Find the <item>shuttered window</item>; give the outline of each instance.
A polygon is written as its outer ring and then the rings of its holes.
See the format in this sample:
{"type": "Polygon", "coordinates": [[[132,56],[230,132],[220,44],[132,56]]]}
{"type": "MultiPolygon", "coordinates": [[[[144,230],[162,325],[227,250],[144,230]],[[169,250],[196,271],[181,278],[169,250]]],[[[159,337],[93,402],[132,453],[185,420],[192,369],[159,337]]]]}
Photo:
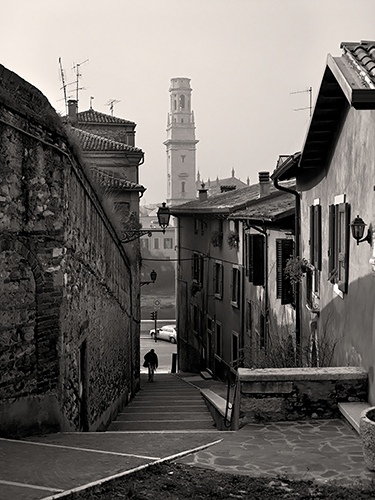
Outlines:
{"type": "Polygon", "coordinates": [[[310,262],[317,270],[321,271],[322,261],[322,239],[321,235],[322,231],[321,226],[321,205],[311,205],[310,208],[310,262]]]}
{"type": "Polygon", "coordinates": [[[328,278],[332,283],[337,284],[340,291],[347,294],[348,282],[349,260],[348,258],[349,242],[350,218],[350,205],[346,202],[329,206],[329,238],[328,261],[328,278]]]}
{"type": "Polygon", "coordinates": [[[204,268],[204,256],[197,253],[193,253],[192,273],[192,277],[194,281],[201,285],[203,284],[204,268]]]}
{"type": "Polygon", "coordinates": [[[231,296],[231,302],[233,306],[239,307],[240,303],[240,271],[239,269],[234,267],[232,269],[231,296]]]}
{"type": "Polygon", "coordinates": [[[264,262],[265,256],[264,252],[265,240],[264,236],[257,234],[249,234],[248,237],[247,251],[248,253],[247,257],[248,259],[248,279],[256,286],[263,286],[265,281],[265,269],[264,262]]]}
{"type": "Polygon", "coordinates": [[[220,262],[216,262],[214,265],[214,293],[216,298],[221,299],[222,299],[223,291],[223,264],[220,262]]]}
{"type": "Polygon", "coordinates": [[[277,267],[276,271],[277,275],[277,298],[281,299],[281,304],[289,304],[293,302],[293,287],[289,279],[285,274],[285,269],[287,260],[293,257],[294,251],[294,241],[289,239],[276,239],[276,249],[277,267]]]}

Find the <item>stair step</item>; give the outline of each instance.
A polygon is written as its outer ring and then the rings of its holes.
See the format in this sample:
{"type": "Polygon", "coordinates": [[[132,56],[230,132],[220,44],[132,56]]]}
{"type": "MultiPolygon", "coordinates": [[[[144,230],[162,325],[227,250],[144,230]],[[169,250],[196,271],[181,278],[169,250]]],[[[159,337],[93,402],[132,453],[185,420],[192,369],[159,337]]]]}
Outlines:
{"type": "Polygon", "coordinates": [[[173,413],[156,413],[151,413],[125,414],[119,414],[116,421],[119,422],[134,422],[135,419],[137,422],[146,421],[150,422],[167,421],[204,421],[206,420],[212,422],[212,419],[209,413],[205,414],[201,412],[197,413],[185,413],[181,414],[173,413]]]}
{"type": "Polygon", "coordinates": [[[189,420],[191,419],[183,421],[168,420],[162,421],[141,421],[143,422],[136,421],[128,422],[118,421],[112,422],[108,430],[111,431],[143,431],[178,430],[187,430],[214,429],[214,425],[212,419],[196,420],[189,420]]]}
{"type": "Polygon", "coordinates": [[[370,404],[366,402],[356,402],[354,403],[340,403],[338,404],[340,412],[343,416],[351,425],[356,431],[358,434],[360,431],[360,419],[361,413],[365,410],[370,407],[370,404]]]}

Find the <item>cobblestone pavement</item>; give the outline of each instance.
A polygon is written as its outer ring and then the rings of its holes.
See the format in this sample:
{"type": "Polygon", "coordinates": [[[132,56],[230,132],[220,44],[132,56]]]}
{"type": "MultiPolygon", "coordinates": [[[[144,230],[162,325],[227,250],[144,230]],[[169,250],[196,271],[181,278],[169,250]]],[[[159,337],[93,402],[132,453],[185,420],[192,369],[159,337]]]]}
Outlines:
{"type": "Polygon", "coordinates": [[[249,424],[237,432],[224,433],[224,437],[222,442],[204,450],[185,457],[180,460],[182,463],[221,471],[254,476],[267,475],[275,476],[284,475],[299,479],[314,479],[321,482],[332,480],[347,484],[361,480],[365,481],[375,480],[375,473],[367,470],[364,463],[360,439],[358,435],[349,425],[340,420],[281,422],[266,424],[249,424]]]}
{"type": "MultiPolygon", "coordinates": [[[[163,430],[152,429],[152,419],[149,429],[92,433],[63,433],[35,436],[26,440],[14,440],[0,439],[0,500],[37,500],[57,498],[73,488],[81,487],[117,474],[123,474],[140,466],[145,466],[159,460],[172,459],[183,463],[220,471],[253,476],[266,475],[274,476],[283,475],[299,479],[314,479],[320,481],[337,480],[341,483],[352,483],[359,480],[375,480],[375,475],[365,468],[359,435],[343,420],[333,420],[302,422],[282,422],[266,424],[249,424],[237,432],[220,432],[215,429],[171,429],[171,418],[179,421],[178,411],[183,393],[189,393],[180,381],[159,374],[155,384],[144,385],[144,396],[139,396],[138,403],[152,391],[156,394],[164,382],[170,388],[171,382],[176,382],[180,394],[176,406],[176,415],[170,415],[172,402],[169,397],[165,415],[157,417],[166,424],[163,430]]],[[[137,412],[135,419],[143,424],[137,412]]],[[[133,411],[128,405],[129,414],[133,411]]]]}

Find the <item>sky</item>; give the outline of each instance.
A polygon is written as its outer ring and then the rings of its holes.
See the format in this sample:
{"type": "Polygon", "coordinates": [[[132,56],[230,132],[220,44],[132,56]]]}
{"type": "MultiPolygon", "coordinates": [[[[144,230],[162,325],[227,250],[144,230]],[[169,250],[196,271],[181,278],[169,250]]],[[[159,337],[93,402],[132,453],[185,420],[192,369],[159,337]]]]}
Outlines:
{"type": "MultiPolygon", "coordinates": [[[[145,151],[145,162],[140,168],[140,181],[147,189],[141,203],[156,203],[166,200],[166,151],[165,147],[170,79],[176,77],[191,78],[193,108],[195,116],[197,147],[197,169],[204,180],[229,177],[234,167],[236,177],[256,184],[259,171],[273,171],[279,155],[292,154],[301,150],[309,122],[309,88],[312,88],[313,104],[318,92],[328,55],[341,56],[340,43],[375,39],[375,0],[88,0],[0,0],[1,11],[0,48],[0,63],[37,87],[48,99],[58,112],[65,114],[59,58],[62,62],[66,83],[75,82],[76,76],[74,65],[80,64],[79,112],[89,108],[91,95],[93,108],[104,113],[110,113],[108,102],[115,98],[114,115],[137,123],[136,146],[145,151]]],[[[69,96],[75,99],[75,84],[67,86],[69,96]]]]}

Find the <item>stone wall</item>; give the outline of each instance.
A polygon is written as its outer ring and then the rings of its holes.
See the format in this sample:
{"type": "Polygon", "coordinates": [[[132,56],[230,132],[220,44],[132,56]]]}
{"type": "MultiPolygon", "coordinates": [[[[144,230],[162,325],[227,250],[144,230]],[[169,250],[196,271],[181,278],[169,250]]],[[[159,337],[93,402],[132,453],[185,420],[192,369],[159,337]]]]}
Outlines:
{"type": "Polygon", "coordinates": [[[95,430],[105,428],[118,410],[138,388],[139,376],[139,264],[136,259],[131,262],[106,214],[83,166],[79,151],[72,143],[61,121],[44,96],[36,89],[13,73],[0,66],[0,292],[2,299],[0,306],[0,433],[4,435],[24,434],[43,429],[80,430],[95,430]]]}
{"type": "Polygon", "coordinates": [[[366,371],[356,367],[337,367],[333,368],[298,368],[260,369],[252,370],[242,368],[238,369],[240,394],[237,402],[239,414],[240,426],[250,422],[284,421],[337,418],[339,414],[338,403],[347,402],[367,401],[368,380],[366,371]]]}

